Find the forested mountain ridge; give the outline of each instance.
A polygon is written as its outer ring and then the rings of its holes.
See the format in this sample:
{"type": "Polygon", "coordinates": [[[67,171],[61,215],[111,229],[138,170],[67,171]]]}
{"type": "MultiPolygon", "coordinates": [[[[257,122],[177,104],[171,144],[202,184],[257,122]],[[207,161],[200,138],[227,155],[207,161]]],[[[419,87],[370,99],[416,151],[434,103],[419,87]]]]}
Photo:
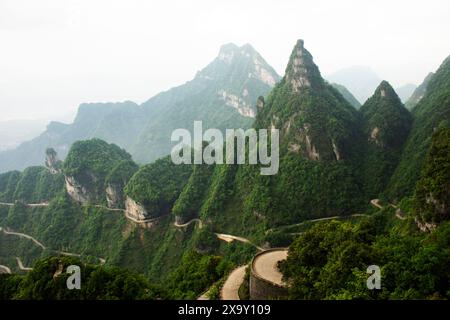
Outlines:
{"type": "Polygon", "coordinates": [[[360,111],[363,117],[363,128],[366,141],[366,150],[364,156],[364,169],[363,173],[365,181],[366,190],[370,198],[376,198],[386,187],[393,172],[398,164],[404,144],[408,136],[411,127],[412,117],[388,82],[382,81],[374,93],[361,108],[360,111]]]}
{"type": "Polygon", "coordinates": [[[433,76],[435,74],[431,71],[425,78],[421,84],[417,87],[407,101],[406,100],[405,106],[410,110],[412,110],[418,102],[422,99],[426,92],[428,84],[433,76]]]}
{"type": "Polygon", "coordinates": [[[240,47],[233,44],[228,44],[221,47],[217,58],[197,73],[194,79],[184,84],[158,94],[140,105],[130,101],[115,103],[84,103],[80,105],[74,122],[70,124],[51,122],[44,133],[37,137],[20,145],[14,149],[0,152],[0,172],[15,170],[22,170],[29,166],[41,165],[42,155],[48,147],[54,148],[62,160],[66,157],[72,143],[79,140],[98,138],[110,143],[114,143],[130,152],[137,163],[147,163],[170,153],[170,133],[177,128],[191,128],[193,120],[203,120],[204,127],[225,128],[249,128],[253,122],[256,111],[255,105],[258,96],[265,96],[279,79],[277,73],[251,45],[247,44],[240,47]]]}
{"type": "Polygon", "coordinates": [[[355,109],[359,109],[361,106],[361,104],[346,87],[342,85],[335,83],[330,84],[341,93],[341,94],[355,109]]]}
{"type": "Polygon", "coordinates": [[[229,44],[221,46],[218,57],[197,73],[194,79],[183,85],[162,93],[141,104],[148,113],[148,120],[140,136],[130,151],[138,163],[147,163],[170,153],[171,142],[170,135],[174,129],[183,128],[192,130],[194,121],[199,120],[203,121],[203,129],[212,128],[223,130],[227,128],[248,128],[252,125],[256,112],[255,104],[259,96],[265,96],[280,78],[277,74],[251,45],[247,44],[240,47],[233,44],[229,44]]]}
{"type": "Polygon", "coordinates": [[[386,191],[386,195],[392,199],[398,200],[405,196],[412,194],[416,183],[419,177],[426,154],[430,145],[433,132],[440,127],[450,127],[450,58],[447,57],[429,81],[425,94],[412,110],[413,120],[411,131],[405,144],[399,164],[390,180],[389,186],[386,191]]]}

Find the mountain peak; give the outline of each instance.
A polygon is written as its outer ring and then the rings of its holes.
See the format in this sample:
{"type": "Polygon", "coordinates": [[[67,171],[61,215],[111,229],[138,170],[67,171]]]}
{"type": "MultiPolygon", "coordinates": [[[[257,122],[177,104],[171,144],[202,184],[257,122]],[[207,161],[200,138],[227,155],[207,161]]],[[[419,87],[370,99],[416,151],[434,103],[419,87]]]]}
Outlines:
{"type": "Polygon", "coordinates": [[[234,43],[230,42],[230,43],[223,44],[220,48],[219,53],[226,53],[231,51],[235,51],[239,49],[239,47],[234,43]]]}
{"type": "Polygon", "coordinates": [[[409,113],[402,103],[392,86],[388,82],[383,80],[378,86],[374,93],[365,103],[360,110],[363,116],[365,123],[365,131],[368,136],[368,140],[373,142],[380,147],[386,147],[399,150],[405,141],[409,132],[411,122],[411,118],[409,113]]]}
{"type": "Polygon", "coordinates": [[[398,99],[400,102],[400,99],[395,91],[388,81],[384,80],[383,79],[375,91],[374,96],[378,96],[382,98],[390,99],[390,98],[394,99],[398,99]]]}
{"type": "Polygon", "coordinates": [[[221,46],[219,52],[218,59],[223,61],[229,64],[236,58],[245,56],[246,57],[254,59],[256,61],[261,59],[261,57],[257,51],[253,47],[251,44],[247,43],[239,47],[239,46],[233,43],[228,43],[221,46]]]}
{"type": "Polygon", "coordinates": [[[312,87],[316,88],[321,86],[323,84],[323,80],[321,77],[320,72],[318,68],[313,61],[313,58],[309,51],[304,48],[304,42],[302,39],[298,39],[296,44],[291,54],[288,65],[286,69],[286,79],[292,86],[293,91],[296,92],[301,88],[306,87],[312,87]]]}

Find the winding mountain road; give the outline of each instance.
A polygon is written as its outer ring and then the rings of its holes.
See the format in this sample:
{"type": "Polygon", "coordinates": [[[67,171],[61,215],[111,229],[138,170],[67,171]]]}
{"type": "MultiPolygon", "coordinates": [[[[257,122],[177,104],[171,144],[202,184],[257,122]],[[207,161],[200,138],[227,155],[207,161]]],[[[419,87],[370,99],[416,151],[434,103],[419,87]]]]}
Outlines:
{"type": "Polygon", "coordinates": [[[264,249],[251,242],[251,241],[245,238],[237,236],[227,234],[215,233],[217,237],[221,240],[228,242],[237,241],[244,243],[250,244],[251,245],[258,249],[259,251],[263,251],[264,249]]]}
{"type": "Polygon", "coordinates": [[[29,271],[33,270],[33,268],[25,267],[24,266],[20,258],[18,257],[16,257],[16,260],[18,264],[19,269],[23,271],[29,271]]]}
{"type": "Polygon", "coordinates": [[[220,295],[220,300],[240,300],[238,292],[240,287],[244,280],[245,276],[245,270],[247,266],[243,265],[238,267],[231,272],[222,287],[220,295]]]}
{"type": "Polygon", "coordinates": [[[99,208],[110,211],[121,212],[125,212],[125,210],[124,209],[116,208],[110,208],[106,206],[98,205],[94,205],[94,207],[99,208]]]}
{"type": "Polygon", "coordinates": [[[4,265],[0,265],[0,274],[3,273],[11,274],[11,272],[10,268],[4,265]]]}
{"type": "MultiPolygon", "coordinates": [[[[43,202],[41,203],[36,203],[24,204],[25,206],[32,207],[45,207],[49,206],[49,203],[47,202],[43,202]]],[[[0,205],[7,206],[13,206],[17,203],[10,203],[0,202],[0,205]]]]}
{"type": "MultiPolygon", "coordinates": [[[[37,245],[44,250],[48,250],[60,255],[76,257],[81,257],[82,255],[80,254],[62,251],[50,249],[33,237],[27,234],[17,232],[9,231],[8,231],[2,227],[0,227],[0,232],[2,232],[7,235],[12,235],[27,239],[32,241],[37,245]]],[[[103,258],[97,257],[102,265],[107,261],[103,258]]]]}
{"type": "MultiPolygon", "coordinates": [[[[400,220],[405,220],[406,218],[400,208],[397,206],[391,203],[389,203],[389,206],[397,210],[395,212],[395,217],[400,220]]],[[[381,201],[378,199],[372,199],[370,202],[371,204],[377,208],[381,209],[385,208],[379,203],[381,201]]]]}
{"type": "MultiPolygon", "coordinates": [[[[348,218],[357,217],[363,217],[368,215],[366,214],[350,214],[352,215],[339,216],[335,216],[319,218],[302,221],[302,222],[289,225],[286,225],[275,228],[269,229],[266,232],[266,234],[274,230],[279,229],[283,229],[287,228],[300,226],[311,222],[317,222],[331,220],[336,220],[348,218]]],[[[302,234],[300,233],[292,233],[295,234],[302,234]]]]}
{"type": "Polygon", "coordinates": [[[7,235],[14,235],[19,237],[28,239],[32,241],[44,250],[47,248],[40,242],[33,237],[29,235],[17,232],[11,232],[6,230],[1,227],[0,228],[0,232],[2,232],[7,235]]]}
{"type": "Polygon", "coordinates": [[[278,268],[278,262],[287,259],[288,249],[284,249],[282,250],[269,250],[260,254],[254,259],[253,264],[253,270],[255,274],[261,278],[281,286],[285,285],[282,279],[282,274],[278,268]]]}
{"type": "Polygon", "coordinates": [[[380,200],[378,199],[372,199],[370,202],[370,204],[377,208],[382,209],[383,209],[383,205],[382,207],[380,203],[379,204],[380,200]]]}
{"type": "Polygon", "coordinates": [[[175,222],[174,221],[174,226],[179,228],[186,227],[195,222],[198,222],[199,226],[199,228],[202,228],[203,226],[203,224],[201,220],[197,218],[191,220],[186,223],[182,224],[178,224],[175,222]]]}

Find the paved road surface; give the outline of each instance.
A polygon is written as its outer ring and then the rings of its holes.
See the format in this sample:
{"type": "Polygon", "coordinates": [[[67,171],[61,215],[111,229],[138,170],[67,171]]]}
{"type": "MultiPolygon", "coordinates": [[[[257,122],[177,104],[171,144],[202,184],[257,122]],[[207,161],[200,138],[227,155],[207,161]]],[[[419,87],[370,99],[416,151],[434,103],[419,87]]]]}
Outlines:
{"type": "MultiPolygon", "coordinates": [[[[49,250],[62,255],[66,256],[81,257],[81,254],[74,253],[56,250],[49,249],[40,242],[33,237],[29,235],[22,233],[17,232],[7,231],[1,227],[0,228],[0,232],[2,232],[6,234],[7,235],[13,235],[28,239],[33,241],[33,242],[44,250],[48,249],[49,250]]],[[[103,258],[98,258],[100,262],[100,264],[103,264],[107,261],[103,258]]]]}
{"type": "Polygon", "coordinates": [[[11,272],[10,268],[4,265],[0,265],[0,274],[5,273],[11,274],[11,272]]]}
{"type": "Polygon", "coordinates": [[[231,242],[235,240],[240,242],[247,243],[254,246],[255,247],[260,251],[263,251],[264,249],[251,242],[251,241],[245,238],[237,236],[226,234],[224,234],[216,233],[216,235],[219,239],[227,242],[231,242]]]}
{"type": "Polygon", "coordinates": [[[110,211],[122,212],[126,211],[124,209],[114,208],[110,208],[106,206],[98,205],[94,205],[94,207],[104,209],[110,211]]]}
{"type": "MultiPolygon", "coordinates": [[[[38,203],[24,204],[25,206],[34,207],[45,207],[49,206],[49,203],[47,202],[41,202],[43,203],[38,203]]],[[[10,203],[0,202],[0,205],[7,206],[14,206],[15,203],[10,203]]]]}
{"type": "Polygon", "coordinates": [[[384,209],[383,208],[379,203],[380,200],[378,199],[372,199],[370,202],[372,205],[380,209],[384,209]]]}
{"type": "Polygon", "coordinates": [[[269,251],[266,253],[261,254],[257,256],[253,263],[254,272],[262,278],[279,285],[283,285],[282,278],[282,273],[278,269],[277,264],[278,262],[287,258],[287,250],[278,250],[276,251],[269,251]]]}
{"type": "Polygon", "coordinates": [[[17,262],[20,270],[26,271],[30,271],[34,269],[33,268],[25,267],[24,266],[20,258],[18,257],[16,257],[17,262]]]}
{"type": "Polygon", "coordinates": [[[246,265],[237,268],[232,271],[225,282],[221,290],[221,300],[239,300],[238,290],[244,280],[245,274],[246,265]]]}
{"type": "Polygon", "coordinates": [[[174,221],[174,226],[177,227],[185,227],[189,225],[194,222],[198,222],[199,224],[199,228],[202,228],[203,226],[202,222],[201,220],[196,218],[191,220],[186,223],[182,224],[178,224],[175,222],[174,221]]]}
{"type": "Polygon", "coordinates": [[[31,240],[37,245],[43,249],[45,250],[46,248],[43,244],[31,236],[30,236],[26,234],[15,232],[11,232],[7,231],[1,227],[0,226],[0,231],[3,231],[5,234],[10,235],[14,235],[31,240]]]}

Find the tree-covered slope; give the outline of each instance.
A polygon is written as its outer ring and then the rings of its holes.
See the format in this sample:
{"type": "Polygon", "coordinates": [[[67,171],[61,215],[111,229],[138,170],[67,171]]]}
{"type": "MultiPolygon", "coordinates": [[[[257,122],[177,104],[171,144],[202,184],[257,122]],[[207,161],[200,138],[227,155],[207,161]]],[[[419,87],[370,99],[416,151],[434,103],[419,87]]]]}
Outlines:
{"type": "Polygon", "coordinates": [[[408,111],[403,105],[394,90],[387,81],[383,81],[375,91],[374,95],[367,100],[360,110],[363,117],[364,134],[367,144],[364,156],[364,169],[363,173],[365,181],[367,195],[371,198],[376,198],[385,188],[389,180],[399,161],[404,144],[409,134],[412,118],[408,111]]]}
{"type": "Polygon", "coordinates": [[[361,147],[361,133],[359,125],[359,114],[334,88],[323,80],[317,67],[314,63],[311,55],[303,46],[303,41],[299,40],[293,50],[287,67],[285,76],[270,93],[257,117],[255,124],[256,129],[274,127],[280,130],[280,164],[278,174],[271,176],[261,176],[258,168],[254,166],[241,166],[236,176],[236,186],[237,190],[234,194],[241,199],[233,201],[243,204],[246,210],[266,217],[270,224],[287,224],[307,218],[341,214],[356,211],[362,199],[357,192],[358,184],[358,153],[361,147]]]}
{"type": "Polygon", "coordinates": [[[415,192],[415,198],[414,209],[420,220],[426,222],[435,224],[450,219],[450,127],[440,128],[433,134],[431,145],[426,157],[422,170],[420,179],[417,184],[415,192]]]}
{"type": "Polygon", "coordinates": [[[52,174],[46,167],[29,167],[22,172],[14,171],[8,172],[0,175],[0,202],[12,203],[17,201],[25,203],[37,203],[46,202],[52,199],[60,192],[64,189],[64,178],[62,174],[52,174]]]}
{"type": "Polygon", "coordinates": [[[447,58],[441,65],[429,82],[426,93],[412,111],[413,117],[413,122],[410,134],[405,144],[400,162],[391,179],[387,191],[387,195],[393,199],[400,199],[405,196],[412,195],[416,183],[418,179],[428,150],[430,145],[433,132],[440,127],[450,127],[450,58],[447,58]]]}
{"type": "MultiPolygon", "coordinates": [[[[89,201],[96,202],[104,201],[105,197],[105,191],[107,187],[107,182],[111,182],[125,179],[130,177],[136,171],[137,166],[133,164],[131,157],[126,151],[114,144],[109,144],[97,138],[84,141],[78,141],[73,144],[64,163],[63,170],[66,180],[66,185],[72,186],[68,191],[75,198],[79,197],[79,202],[87,202],[89,201]]],[[[122,189],[125,183],[121,182],[120,187],[122,189]]]]}
{"type": "Polygon", "coordinates": [[[184,186],[187,182],[192,172],[192,166],[188,165],[174,165],[169,155],[152,163],[141,167],[132,177],[125,188],[126,195],[144,206],[149,215],[156,217],[165,214],[170,213],[173,205],[182,191],[184,186]]]}
{"type": "Polygon", "coordinates": [[[83,263],[79,259],[71,257],[50,257],[39,261],[34,265],[34,269],[24,276],[14,275],[0,275],[0,300],[120,300],[151,300],[161,298],[161,289],[149,283],[148,279],[143,276],[115,267],[102,267],[83,263]],[[71,274],[66,272],[67,268],[72,265],[80,266],[81,285],[79,290],[68,290],[66,282],[71,274]]]}
{"type": "Polygon", "coordinates": [[[421,84],[417,87],[407,101],[406,100],[405,106],[410,110],[412,110],[418,103],[423,97],[426,93],[427,87],[434,74],[433,72],[430,72],[425,78],[421,84]]]}
{"type": "Polygon", "coordinates": [[[335,83],[330,84],[337,90],[338,90],[341,95],[356,109],[359,109],[361,106],[361,104],[346,87],[342,85],[335,83]]]}
{"type": "Polygon", "coordinates": [[[403,227],[394,221],[394,209],[389,209],[364,219],[359,223],[354,224],[336,221],[317,224],[296,239],[290,247],[287,260],[281,263],[281,269],[285,278],[290,284],[289,299],[365,299],[369,300],[376,299],[450,299],[449,290],[450,273],[448,267],[450,260],[450,248],[448,239],[450,235],[450,223],[442,224],[433,234],[419,233],[407,221],[403,227]],[[381,274],[381,290],[368,290],[366,282],[368,278],[367,268],[372,265],[379,266],[381,274]]]}
{"type": "Polygon", "coordinates": [[[212,128],[223,130],[227,128],[248,128],[252,125],[256,112],[255,104],[259,96],[265,96],[280,78],[255,49],[248,44],[239,47],[233,44],[228,44],[221,47],[219,54],[210,64],[196,74],[194,79],[180,86],[157,95],[146,102],[142,105],[148,113],[149,120],[138,140],[131,150],[136,161],[144,163],[154,160],[170,153],[170,149],[173,144],[170,140],[171,134],[174,129],[185,128],[192,131],[194,121],[199,120],[203,121],[203,129],[212,128]]]}

